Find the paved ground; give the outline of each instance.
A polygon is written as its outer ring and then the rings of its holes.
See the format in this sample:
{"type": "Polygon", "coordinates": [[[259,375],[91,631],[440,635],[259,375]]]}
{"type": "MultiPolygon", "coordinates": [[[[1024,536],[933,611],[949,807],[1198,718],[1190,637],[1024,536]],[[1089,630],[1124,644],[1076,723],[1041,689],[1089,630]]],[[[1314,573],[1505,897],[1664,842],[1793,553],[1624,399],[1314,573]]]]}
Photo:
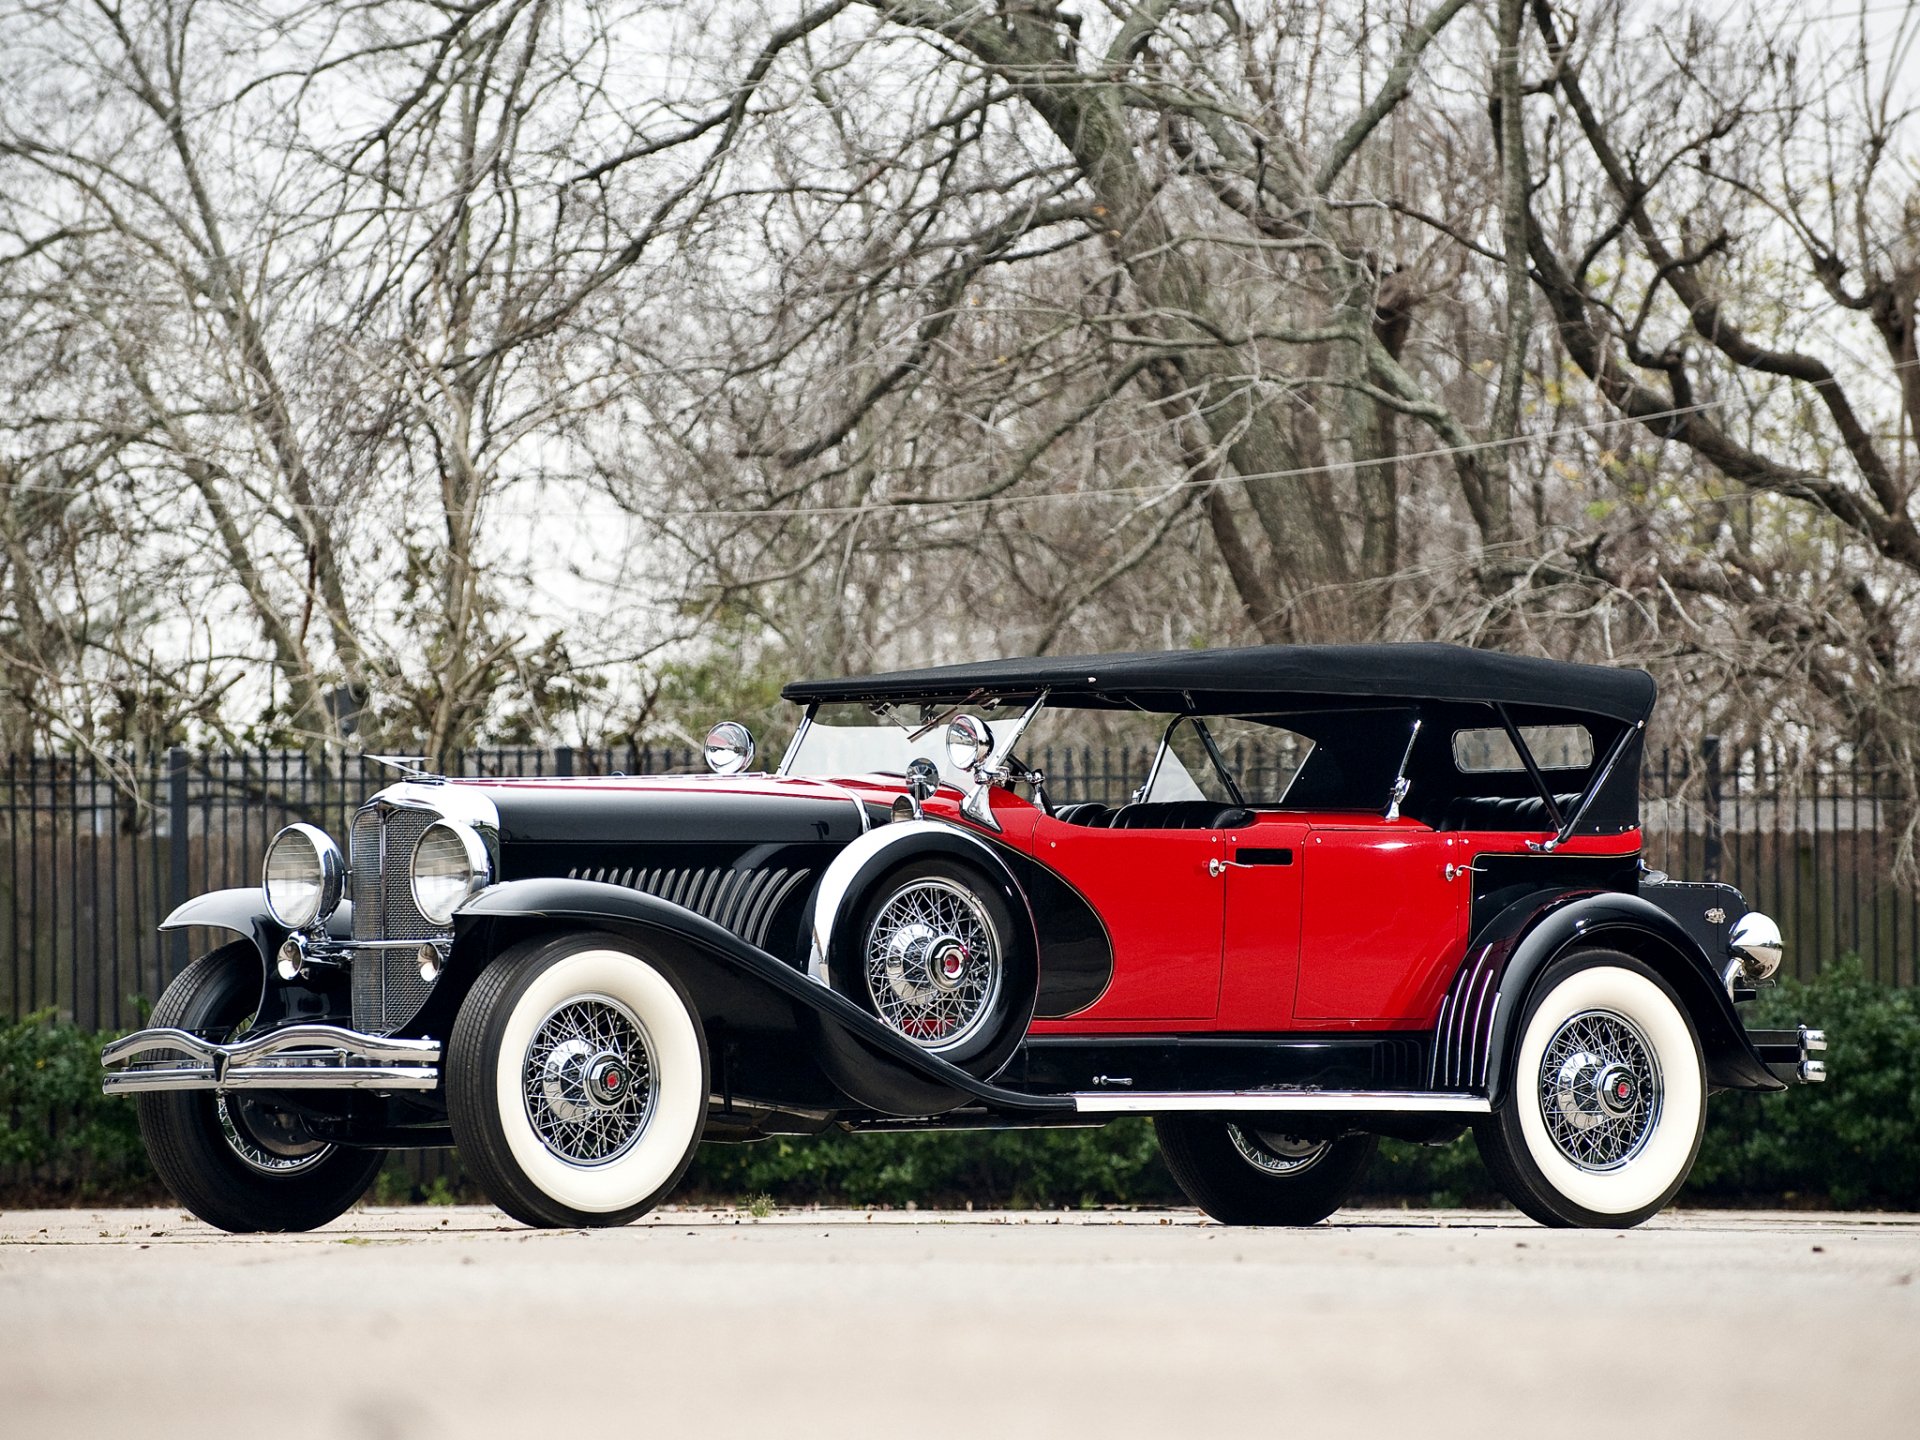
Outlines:
{"type": "Polygon", "coordinates": [[[911,1436],[1186,1437],[1383,1432],[1398,1436],[1915,1437],[1920,1428],[1920,1218],[1673,1214],[1634,1232],[1548,1232],[1503,1214],[1359,1212],[1312,1231],[1235,1231],[1192,1214],[932,1214],[671,1210],[619,1231],[533,1233],[480,1208],[367,1210],[306,1237],[225,1238],[171,1210],[0,1214],[0,1437],[338,1437],[343,1440],[479,1437],[911,1436]]]}

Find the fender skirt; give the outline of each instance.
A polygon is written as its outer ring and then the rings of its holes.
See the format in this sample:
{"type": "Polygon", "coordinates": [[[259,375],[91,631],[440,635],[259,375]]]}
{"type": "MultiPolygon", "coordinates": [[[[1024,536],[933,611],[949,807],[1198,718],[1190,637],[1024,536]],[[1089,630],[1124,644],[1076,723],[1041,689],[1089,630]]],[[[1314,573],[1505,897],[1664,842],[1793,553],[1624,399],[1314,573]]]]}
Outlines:
{"type": "Polygon", "coordinates": [[[1006,1091],[929,1054],[820,982],[692,911],[626,887],[576,879],[537,878],[501,883],[477,895],[458,914],[454,967],[475,976],[479,964],[461,965],[462,951],[481,962],[526,935],[561,924],[603,930],[630,937],[669,967],[693,1000],[713,1047],[716,1091],[779,1106],[857,1107],[893,1117],[927,1117],[972,1104],[1025,1115],[1073,1114],[1071,1101],[1006,1091]]]}
{"type": "Polygon", "coordinates": [[[1785,1088],[1755,1050],[1710,957],[1673,917],[1637,895],[1608,891],[1569,896],[1563,891],[1545,891],[1517,900],[1495,915],[1474,939],[1442,1005],[1435,1033],[1432,1084],[1435,1089],[1484,1090],[1497,1107],[1504,1100],[1519,1029],[1533,982],[1546,965],[1574,948],[1610,948],[1629,954],[1651,967],[1677,993],[1700,1037],[1709,1087],[1768,1092],[1785,1088]]]}

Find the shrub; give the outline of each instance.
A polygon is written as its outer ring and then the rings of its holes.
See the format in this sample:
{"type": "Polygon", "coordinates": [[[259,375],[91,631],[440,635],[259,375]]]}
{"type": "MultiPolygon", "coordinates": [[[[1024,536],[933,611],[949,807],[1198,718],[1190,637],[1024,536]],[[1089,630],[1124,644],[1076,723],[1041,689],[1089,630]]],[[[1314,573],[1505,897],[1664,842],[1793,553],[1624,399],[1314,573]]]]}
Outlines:
{"type": "Polygon", "coordinates": [[[0,1195],[17,1204],[21,1199],[93,1199],[122,1196],[150,1197],[158,1193],[139,1141],[132,1105],[101,1094],[100,1048],[109,1037],[54,1021],[52,1012],[43,1010],[0,1027],[0,1116],[7,1121],[0,1134],[0,1195]]]}
{"type": "Polygon", "coordinates": [[[1828,1082],[1794,1087],[1785,1095],[1721,1094],[1710,1103],[1710,1122],[1693,1178],[1683,1198],[1798,1204],[1829,1204],[1841,1208],[1920,1208],[1920,988],[1891,989],[1870,980],[1857,956],[1833,962],[1814,982],[1787,981],[1766,991],[1746,1020],[1758,1028],[1787,1028],[1802,1022],[1828,1031],[1828,1082]]]}
{"type": "MultiPolygon", "coordinates": [[[[1920,989],[1888,989],[1869,980],[1857,959],[1835,962],[1814,982],[1788,981],[1768,991],[1746,1018],[1757,1027],[1821,1026],[1831,1035],[1829,1082],[1767,1096],[1721,1095],[1710,1102],[1708,1133],[1683,1202],[1920,1208],[1920,989]]],[[[1172,1203],[1179,1199],[1145,1119],[1124,1119],[1100,1129],[938,1133],[826,1134],[702,1148],[683,1195],[706,1200],[765,1197],[768,1203],[1046,1207],[1172,1203]]],[[[0,1029],[0,1202],[149,1200],[160,1194],[140,1149],[132,1104],[100,1094],[98,1052],[107,1037],[57,1022],[44,1011],[0,1029]]],[[[1361,1196],[1424,1205],[1484,1204],[1498,1198],[1470,1138],[1436,1148],[1384,1141],[1361,1196]]],[[[397,1155],[372,1196],[386,1202],[478,1198],[464,1182],[397,1155]]]]}

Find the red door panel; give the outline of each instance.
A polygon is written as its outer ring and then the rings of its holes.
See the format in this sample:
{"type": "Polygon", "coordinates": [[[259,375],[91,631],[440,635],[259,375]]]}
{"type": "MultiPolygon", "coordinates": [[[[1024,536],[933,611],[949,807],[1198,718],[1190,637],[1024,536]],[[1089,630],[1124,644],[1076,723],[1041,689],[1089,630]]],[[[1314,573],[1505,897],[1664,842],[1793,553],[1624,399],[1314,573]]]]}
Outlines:
{"type": "Polygon", "coordinates": [[[1300,950],[1302,877],[1305,869],[1302,847],[1308,832],[1305,824],[1264,821],[1257,826],[1227,835],[1226,908],[1221,1000],[1217,1029],[1235,1032],[1285,1031],[1292,1023],[1300,950]]]}
{"type": "Polygon", "coordinates": [[[1114,978],[1102,998],[1064,1023],[1069,1030],[1082,1022],[1175,1020],[1211,1022],[1219,1005],[1224,884],[1222,875],[1210,873],[1209,862],[1222,858],[1222,837],[1218,832],[1185,830],[1103,830],[1040,819],[1031,835],[1032,854],[1079,891],[1102,917],[1114,949],[1114,978]]]}
{"type": "Polygon", "coordinates": [[[1317,1022],[1397,1025],[1425,1023],[1433,1018],[1464,945],[1470,886],[1468,875],[1447,878],[1448,862],[1467,863],[1466,844],[1417,826],[1382,826],[1363,829],[1311,831],[1304,844],[1303,895],[1295,1021],[1310,1028],[1317,1022]]]}

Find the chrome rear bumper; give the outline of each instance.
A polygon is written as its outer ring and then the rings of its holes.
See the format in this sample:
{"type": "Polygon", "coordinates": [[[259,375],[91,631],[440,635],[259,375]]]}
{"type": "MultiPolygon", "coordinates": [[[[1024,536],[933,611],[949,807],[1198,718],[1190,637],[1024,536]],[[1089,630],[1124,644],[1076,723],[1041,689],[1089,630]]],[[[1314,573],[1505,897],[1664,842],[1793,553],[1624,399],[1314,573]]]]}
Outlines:
{"type": "Polygon", "coordinates": [[[101,1063],[111,1071],[101,1082],[104,1093],[181,1090],[301,1089],[430,1090],[439,1084],[442,1047],[437,1040],[393,1040],[331,1025],[308,1024],[287,1027],[222,1046],[179,1029],[155,1028],[136,1032],[103,1048],[101,1063]],[[126,1063],[151,1052],[172,1052],[167,1059],[126,1063]]]}
{"type": "Polygon", "coordinates": [[[1827,1051],[1826,1031],[1802,1025],[1793,1030],[1748,1030],[1747,1036],[1772,1074],[1787,1084],[1824,1082],[1828,1076],[1824,1060],[1812,1058],[1827,1051]]]}

